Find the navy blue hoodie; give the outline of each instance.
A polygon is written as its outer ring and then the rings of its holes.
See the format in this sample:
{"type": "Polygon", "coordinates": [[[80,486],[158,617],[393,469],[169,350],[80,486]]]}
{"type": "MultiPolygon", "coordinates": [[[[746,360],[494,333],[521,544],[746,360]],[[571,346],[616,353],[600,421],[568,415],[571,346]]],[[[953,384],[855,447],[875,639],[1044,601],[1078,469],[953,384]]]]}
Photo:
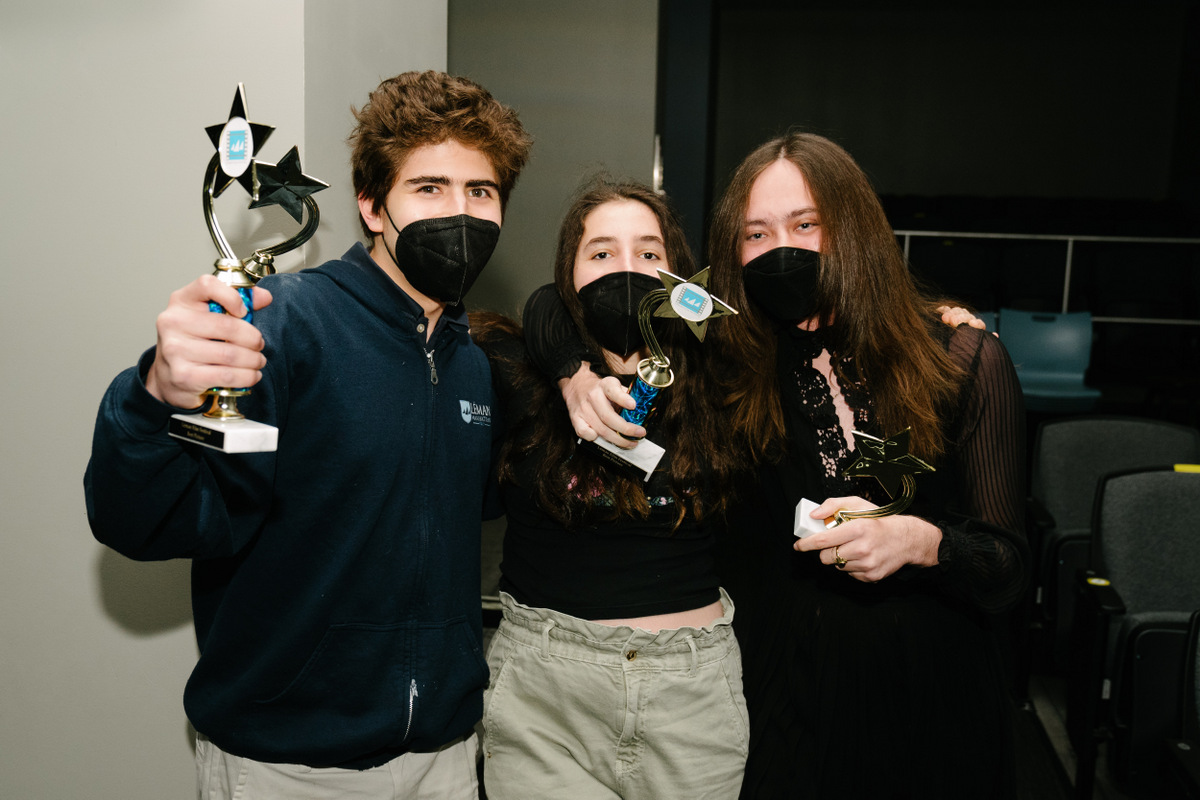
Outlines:
{"type": "Polygon", "coordinates": [[[172,439],[165,431],[173,409],[150,396],[142,381],[154,351],[113,381],[100,407],[85,484],[89,518],[95,538],[134,559],[192,558],[193,611],[200,656],[185,690],[185,709],[195,728],[227,752],[261,761],[367,769],[412,749],[428,750],[468,733],[479,718],[487,671],[481,652],[479,532],[493,440],[491,383],[487,359],[470,340],[462,307],[447,308],[428,344],[422,311],[357,244],[343,258],[306,271],[263,279],[274,300],[254,317],[266,341],[264,378],[239,405],[248,417],[279,427],[278,452],[232,456],[172,439]]]}

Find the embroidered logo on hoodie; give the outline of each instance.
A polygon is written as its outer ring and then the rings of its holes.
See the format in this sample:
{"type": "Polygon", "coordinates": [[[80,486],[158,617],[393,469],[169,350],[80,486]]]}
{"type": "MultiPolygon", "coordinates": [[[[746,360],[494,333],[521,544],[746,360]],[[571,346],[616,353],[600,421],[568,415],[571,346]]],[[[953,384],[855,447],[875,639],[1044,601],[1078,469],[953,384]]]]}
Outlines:
{"type": "Polygon", "coordinates": [[[475,424],[487,426],[491,426],[491,413],[490,406],[476,403],[466,400],[460,400],[460,408],[463,421],[468,424],[475,424]]]}

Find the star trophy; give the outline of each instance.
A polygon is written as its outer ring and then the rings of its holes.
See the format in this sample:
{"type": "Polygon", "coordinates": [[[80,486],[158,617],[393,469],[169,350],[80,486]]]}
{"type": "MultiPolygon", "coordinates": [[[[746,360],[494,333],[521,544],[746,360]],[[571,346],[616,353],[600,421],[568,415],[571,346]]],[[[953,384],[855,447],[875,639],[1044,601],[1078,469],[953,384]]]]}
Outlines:
{"type": "MultiPolygon", "coordinates": [[[[857,511],[840,510],[826,520],[811,518],[810,513],[819,505],[807,499],[802,499],[796,509],[794,533],[799,538],[837,526],[852,519],[877,518],[900,513],[909,507],[915,495],[915,474],[935,471],[932,466],[909,453],[910,429],[906,429],[886,439],[881,439],[856,430],[851,432],[856,441],[857,460],[843,473],[847,477],[875,477],[894,501],[880,508],[857,511]]],[[[839,557],[835,563],[840,569],[847,562],[839,557]]]]}
{"type": "MultiPolygon", "coordinates": [[[[205,128],[217,151],[209,162],[204,178],[203,207],[207,227],[220,256],[215,263],[215,274],[219,280],[237,290],[246,308],[245,321],[253,322],[252,289],[259,279],[275,272],[274,258],[307,243],[319,225],[319,210],[311,195],[329,185],[302,173],[298,151],[295,146],[275,165],[254,158],[274,128],[247,121],[244,87],[239,82],[227,122],[205,128]],[[235,179],[251,196],[250,209],[279,205],[300,223],[307,208],[308,219],[299,232],[283,242],[254,251],[248,258],[240,259],[234,254],[216,219],[213,203],[235,179]]],[[[237,409],[237,399],[249,393],[251,389],[216,387],[204,393],[212,402],[201,414],[173,414],[168,428],[171,436],[228,453],[272,452],[276,450],[278,430],[272,426],[246,419],[237,409]]],[[[225,313],[218,303],[209,302],[210,311],[225,313]]]]}
{"type": "MultiPolygon", "coordinates": [[[[651,316],[683,319],[699,341],[703,342],[709,320],[738,312],[708,292],[709,267],[686,280],[662,269],[656,270],[665,288],[652,290],[641,301],[638,311],[639,327],[651,355],[639,362],[633,386],[629,391],[637,403],[634,409],[622,409],[621,417],[642,427],[654,408],[655,401],[661,391],[673,383],[674,378],[669,359],[663,352],[650,324],[651,316]]],[[[648,439],[642,439],[631,449],[620,448],[598,437],[594,443],[604,455],[622,465],[630,465],[644,474],[647,481],[665,452],[663,448],[648,439]]]]}

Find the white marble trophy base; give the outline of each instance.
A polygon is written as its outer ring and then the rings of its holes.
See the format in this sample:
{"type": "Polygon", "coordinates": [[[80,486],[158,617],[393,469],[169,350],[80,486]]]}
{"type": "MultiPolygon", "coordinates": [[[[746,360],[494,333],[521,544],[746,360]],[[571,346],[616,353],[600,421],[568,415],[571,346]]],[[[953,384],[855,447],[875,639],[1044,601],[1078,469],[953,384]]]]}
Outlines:
{"type": "Polygon", "coordinates": [[[242,453],[273,452],[277,450],[278,428],[248,419],[212,419],[199,414],[174,414],[169,422],[169,434],[173,437],[208,447],[226,453],[242,453]]]}
{"type": "Polygon", "coordinates": [[[802,497],[796,508],[794,527],[794,535],[799,538],[804,538],[812,534],[823,531],[836,525],[832,520],[823,520],[810,517],[811,512],[817,508],[819,504],[802,497]]]}
{"type": "Polygon", "coordinates": [[[645,474],[642,481],[647,481],[660,461],[665,452],[664,448],[647,439],[642,439],[631,449],[620,448],[604,439],[598,437],[592,444],[599,448],[601,454],[623,466],[630,466],[645,474]]]}

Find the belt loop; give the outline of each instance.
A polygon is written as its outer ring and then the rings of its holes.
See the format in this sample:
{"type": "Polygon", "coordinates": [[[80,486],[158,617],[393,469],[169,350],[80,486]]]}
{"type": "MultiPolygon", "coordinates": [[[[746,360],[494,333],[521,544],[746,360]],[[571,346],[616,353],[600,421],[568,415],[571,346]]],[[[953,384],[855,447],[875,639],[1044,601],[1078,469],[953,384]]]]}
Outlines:
{"type": "Polygon", "coordinates": [[[542,658],[549,660],[549,632],[555,627],[555,623],[553,620],[549,620],[544,623],[542,631],[542,658]]]}
{"type": "Polygon", "coordinates": [[[698,667],[698,650],[693,636],[689,634],[686,638],[688,644],[691,652],[691,669],[689,670],[688,677],[695,677],[698,667]]]}

